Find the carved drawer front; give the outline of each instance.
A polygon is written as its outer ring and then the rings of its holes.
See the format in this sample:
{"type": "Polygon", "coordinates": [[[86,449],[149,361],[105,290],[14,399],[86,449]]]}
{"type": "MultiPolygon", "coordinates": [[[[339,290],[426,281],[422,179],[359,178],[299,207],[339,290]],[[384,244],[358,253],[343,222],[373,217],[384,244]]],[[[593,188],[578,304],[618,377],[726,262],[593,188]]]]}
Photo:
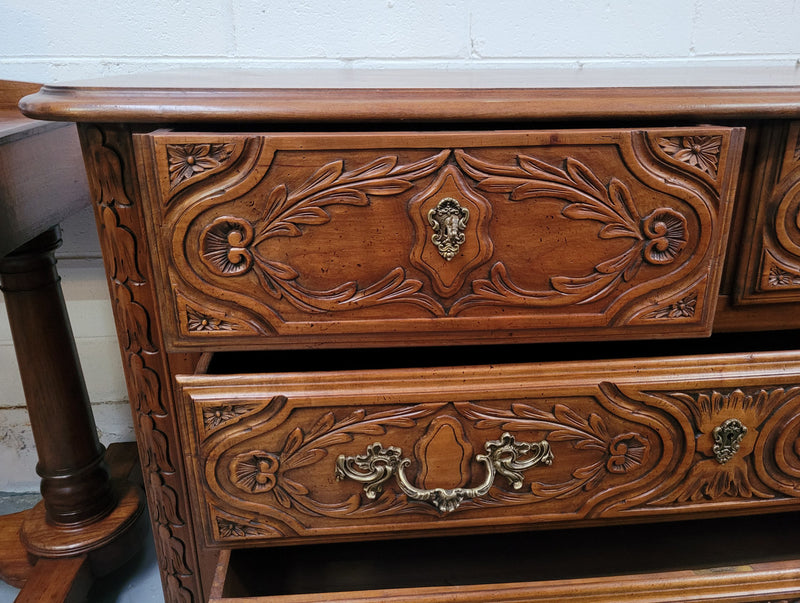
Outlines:
{"type": "Polygon", "coordinates": [[[583,521],[639,519],[788,509],[800,507],[800,353],[684,357],[642,361],[622,360],[594,364],[575,362],[485,367],[219,376],[178,376],[178,386],[185,410],[191,485],[195,483],[197,507],[209,545],[365,538],[433,530],[459,532],[583,521]]]}
{"type": "Polygon", "coordinates": [[[741,303],[800,302],[800,121],[765,128],[758,151],[758,167],[752,189],[752,198],[745,233],[747,254],[742,261],[739,279],[738,298],[741,303]]]}
{"type": "Polygon", "coordinates": [[[152,252],[159,274],[168,346],[175,350],[212,345],[215,349],[316,344],[477,342],[490,336],[527,340],[708,334],[713,314],[741,147],[742,129],[706,127],[689,129],[353,134],[200,134],[167,132],[135,136],[149,199],[149,219],[156,236],[152,252]]]}

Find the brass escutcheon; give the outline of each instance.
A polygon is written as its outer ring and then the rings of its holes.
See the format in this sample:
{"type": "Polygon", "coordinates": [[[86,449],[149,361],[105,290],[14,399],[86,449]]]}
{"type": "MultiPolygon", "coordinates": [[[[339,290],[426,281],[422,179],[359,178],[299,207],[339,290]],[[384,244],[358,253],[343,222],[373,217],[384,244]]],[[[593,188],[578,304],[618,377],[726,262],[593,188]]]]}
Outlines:
{"type": "Polygon", "coordinates": [[[461,206],[454,198],[447,197],[440,200],[436,207],[428,212],[428,220],[434,231],[431,239],[446,261],[451,261],[465,241],[464,231],[469,217],[469,210],[461,206]]]}
{"type": "Polygon", "coordinates": [[[721,464],[727,463],[738,452],[741,442],[747,433],[747,427],[741,423],[738,419],[732,418],[725,421],[719,426],[714,428],[712,434],[715,442],[713,450],[716,460],[721,464]]]}

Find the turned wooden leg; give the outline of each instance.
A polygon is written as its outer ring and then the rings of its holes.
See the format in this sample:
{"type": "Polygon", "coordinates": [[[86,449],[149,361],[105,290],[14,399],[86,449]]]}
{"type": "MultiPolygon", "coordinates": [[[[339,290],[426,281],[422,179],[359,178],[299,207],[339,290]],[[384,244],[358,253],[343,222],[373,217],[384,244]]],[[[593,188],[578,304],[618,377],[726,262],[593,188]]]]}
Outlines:
{"type": "Polygon", "coordinates": [[[61,242],[59,228],[55,226],[0,261],[0,287],[3,291],[39,461],[36,472],[42,477],[41,487],[47,522],[63,526],[77,526],[96,521],[112,511],[115,502],[104,457],[104,449],[97,437],[95,425],[73,338],[57,273],[54,252],[61,242]]]}
{"type": "Polygon", "coordinates": [[[40,587],[51,579],[63,580],[73,575],[75,584],[63,585],[65,593],[77,593],[78,578],[86,573],[100,575],[118,566],[139,548],[144,507],[142,490],[123,475],[111,479],[105,456],[105,450],[99,441],[56,269],[55,251],[61,242],[59,228],[55,226],[0,260],[0,288],[4,293],[9,320],[38,457],[37,473],[41,476],[42,502],[26,513],[3,518],[3,524],[20,524],[19,537],[27,552],[37,558],[64,559],[65,565],[46,564],[27,573],[18,553],[0,554],[0,574],[20,583],[28,577],[23,593],[32,593],[35,601],[40,587]]]}

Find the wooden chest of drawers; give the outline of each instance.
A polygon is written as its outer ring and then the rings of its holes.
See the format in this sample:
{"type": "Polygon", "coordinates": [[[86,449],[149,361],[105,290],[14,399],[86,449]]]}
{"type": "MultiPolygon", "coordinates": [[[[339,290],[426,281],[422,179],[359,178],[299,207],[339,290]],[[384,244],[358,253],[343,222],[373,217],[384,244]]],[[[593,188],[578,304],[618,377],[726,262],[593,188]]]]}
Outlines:
{"type": "Polygon", "coordinates": [[[206,84],[170,73],[142,81],[47,87],[21,105],[33,117],[78,120],[108,273],[167,600],[229,601],[262,594],[266,600],[574,601],[774,601],[800,598],[800,547],[794,547],[800,498],[800,278],[800,88],[789,78],[774,85],[745,86],[752,74],[728,74],[740,87],[691,86],[640,80],[635,87],[544,87],[536,73],[449,73],[432,86],[428,74],[344,74],[327,72],[304,82],[299,74],[206,74],[206,84]]]}

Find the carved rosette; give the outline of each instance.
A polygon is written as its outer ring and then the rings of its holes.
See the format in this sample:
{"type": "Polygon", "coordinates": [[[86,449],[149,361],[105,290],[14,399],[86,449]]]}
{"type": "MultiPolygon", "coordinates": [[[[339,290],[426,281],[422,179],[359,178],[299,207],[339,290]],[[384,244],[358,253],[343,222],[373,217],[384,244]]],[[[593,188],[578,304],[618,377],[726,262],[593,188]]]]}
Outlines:
{"type": "Polygon", "coordinates": [[[760,286],[761,290],[766,291],[775,291],[796,289],[800,288],[800,265],[793,265],[787,262],[780,261],[774,254],[766,249],[763,253],[762,276],[760,286]]]}
{"type": "Polygon", "coordinates": [[[668,155],[676,160],[681,162],[708,175],[713,179],[716,179],[719,166],[722,143],[722,136],[675,136],[659,138],[657,142],[660,148],[668,155]]]}
{"type": "Polygon", "coordinates": [[[681,293],[674,297],[665,301],[658,303],[655,310],[646,311],[635,317],[631,320],[631,324],[638,324],[644,321],[661,320],[677,321],[693,319],[698,311],[698,294],[697,290],[691,290],[687,293],[681,293]]]}
{"type": "Polygon", "coordinates": [[[252,411],[256,405],[227,403],[229,404],[219,404],[202,407],[203,423],[206,431],[211,431],[252,411]]]}
{"type": "Polygon", "coordinates": [[[187,308],[186,314],[187,328],[189,332],[218,331],[230,331],[236,328],[232,323],[213,316],[207,313],[203,313],[199,311],[187,308]]]}
{"type": "Polygon", "coordinates": [[[215,144],[172,144],[166,145],[168,168],[170,179],[170,186],[174,188],[185,181],[205,172],[218,168],[233,154],[233,145],[228,143],[217,143],[215,144]]]}

